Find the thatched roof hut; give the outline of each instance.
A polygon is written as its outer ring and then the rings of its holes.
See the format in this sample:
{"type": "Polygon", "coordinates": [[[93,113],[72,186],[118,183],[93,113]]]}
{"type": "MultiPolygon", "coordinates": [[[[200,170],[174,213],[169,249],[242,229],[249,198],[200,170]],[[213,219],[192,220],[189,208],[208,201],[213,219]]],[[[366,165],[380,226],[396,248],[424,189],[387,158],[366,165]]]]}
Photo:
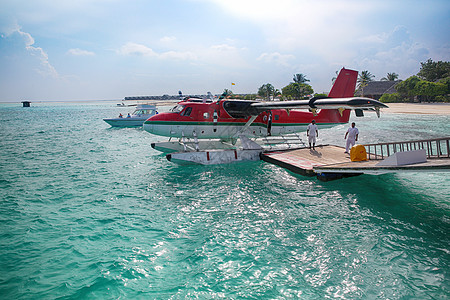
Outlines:
{"type": "Polygon", "coordinates": [[[395,86],[402,80],[398,80],[396,81],[374,81],[368,82],[366,86],[362,88],[358,88],[355,93],[356,96],[360,96],[369,97],[377,100],[384,94],[392,94],[397,92],[395,88],[395,86]]]}

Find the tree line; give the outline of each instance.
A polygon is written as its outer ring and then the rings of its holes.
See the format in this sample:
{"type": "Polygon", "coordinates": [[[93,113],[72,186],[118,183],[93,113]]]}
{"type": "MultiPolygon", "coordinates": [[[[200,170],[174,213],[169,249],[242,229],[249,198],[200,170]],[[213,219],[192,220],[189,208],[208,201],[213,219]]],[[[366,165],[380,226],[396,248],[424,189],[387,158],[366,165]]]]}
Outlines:
{"type": "MultiPolygon", "coordinates": [[[[396,84],[395,88],[397,92],[392,94],[383,94],[379,100],[383,102],[450,102],[450,62],[440,61],[435,62],[429,59],[425,62],[421,62],[421,67],[418,73],[396,84]]],[[[281,91],[277,89],[270,83],[263,84],[258,90],[257,94],[250,94],[243,96],[233,95],[234,98],[239,98],[249,100],[254,100],[257,98],[261,98],[265,100],[272,100],[276,98],[280,100],[306,99],[312,96],[326,96],[326,94],[314,94],[314,91],[305,75],[301,74],[294,74],[293,81],[281,89],[281,91]]],[[[365,69],[364,71],[360,72],[357,81],[357,88],[363,90],[370,82],[374,81],[375,76],[365,69]]],[[[399,77],[398,73],[393,72],[380,79],[383,81],[397,81],[399,77]]],[[[224,90],[228,95],[232,95],[231,90],[224,90]]],[[[338,77],[335,77],[331,80],[333,81],[338,77]]]]}
{"type": "Polygon", "coordinates": [[[441,61],[433,62],[430,58],[425,62],[421,62],[421,68],[418,73],[397,84],[395,88],[397,92],[392,94],[385,94],[381,96],[380,101],[385,102],[450,102],[450,62],[441,61]]]}

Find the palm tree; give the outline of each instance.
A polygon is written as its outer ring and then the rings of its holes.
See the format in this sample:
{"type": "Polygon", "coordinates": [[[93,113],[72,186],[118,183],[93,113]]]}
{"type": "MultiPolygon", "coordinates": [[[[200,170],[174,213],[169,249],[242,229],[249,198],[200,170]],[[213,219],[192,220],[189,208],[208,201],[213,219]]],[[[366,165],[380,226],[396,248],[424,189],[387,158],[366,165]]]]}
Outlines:
{"type": "Polygon", "coordinates": [[[301,74],[295,74],[293,80],[296,83],[305,83],[310,81],[311,80],[307,79],[305,75],[301,74]]]}
{"type": "Polygon", "coordinates": [[[339,70],[335,72],[336,74],[336,76],[332,78],[332,83],[333,85],[336,80],[339,73],[339,70]]]}
{"type": "Polygon", "coordinates": [[[368,83],[369,82],[373,81],[373,78],[376,77],[369,72],[370,71],[365,70],[360,73],[358,78],[357,80],[358,84],[358,88],[359,88],[363,89],[368,83]]]}
{"type": "Polygon", "coordinates": [[[394,72],[392,73],[387,73],[387,77],[384,77],[380,80],[383,81],[394,81],[398,79],[399,75],[394,72]]]}
{"type": "Polygon", "coordinates": [[[232,91],[228,89],[224,89],[223,95],[224,94],[226,94],[226,96],[229,96],[233,94],[233,92],[232,91]]]}
{"type": "Polygon", "coordinates": [[[258,91],[258,95],[263,97],[267,99],[268,100],[270,100],[271,96],[273,96],[275,91],[275,88],[269,83],[268,83],[261,86],[258,91]]]}

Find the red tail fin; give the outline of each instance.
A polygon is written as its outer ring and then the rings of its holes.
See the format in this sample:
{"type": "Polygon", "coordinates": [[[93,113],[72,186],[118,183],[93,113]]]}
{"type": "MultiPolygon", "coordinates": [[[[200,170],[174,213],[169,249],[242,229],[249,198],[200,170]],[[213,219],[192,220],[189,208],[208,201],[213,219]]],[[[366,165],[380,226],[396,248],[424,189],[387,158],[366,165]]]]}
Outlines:
{"type": "Polygon", "coordinates": [[[353,97],[355,90],[358,72],[353,70],[342,68],[333,85],[328,97],[336,98],[347,97],[353,97]]]}
{"type": "MultiPolygon", "coordinates": [[[[358,73],[358,72],[353,70],[342,68],[334,83],[332,88],[328,96],[332,98],[340,98],[353,97],[354,95],[358,73]]],[[[341,112],[337,110],[333,109],[322,109],[319,114],[316,122],[321,123],[319,122],[342,123],[348,123],[350,115],[350,110],[345,110],[341,112]]]]}

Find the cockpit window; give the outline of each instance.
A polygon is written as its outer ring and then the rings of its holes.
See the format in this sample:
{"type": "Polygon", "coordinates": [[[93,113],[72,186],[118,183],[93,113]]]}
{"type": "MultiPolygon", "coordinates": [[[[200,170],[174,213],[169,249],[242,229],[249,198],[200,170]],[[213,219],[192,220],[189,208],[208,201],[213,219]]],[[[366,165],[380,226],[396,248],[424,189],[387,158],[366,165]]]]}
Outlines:
{"type": "Polygon", "coordinates": [[[179,113],[183,110],[185,106],[183,105],[178,105],[176,106],[170,110],[170,112],[179,113]]]}
{"type": "Polygon", "coordinates": [[[192,111],[192,107],[187,107],[186,109],[182,114],[182,116],[190,116],[190,115],[192,111]]]}

